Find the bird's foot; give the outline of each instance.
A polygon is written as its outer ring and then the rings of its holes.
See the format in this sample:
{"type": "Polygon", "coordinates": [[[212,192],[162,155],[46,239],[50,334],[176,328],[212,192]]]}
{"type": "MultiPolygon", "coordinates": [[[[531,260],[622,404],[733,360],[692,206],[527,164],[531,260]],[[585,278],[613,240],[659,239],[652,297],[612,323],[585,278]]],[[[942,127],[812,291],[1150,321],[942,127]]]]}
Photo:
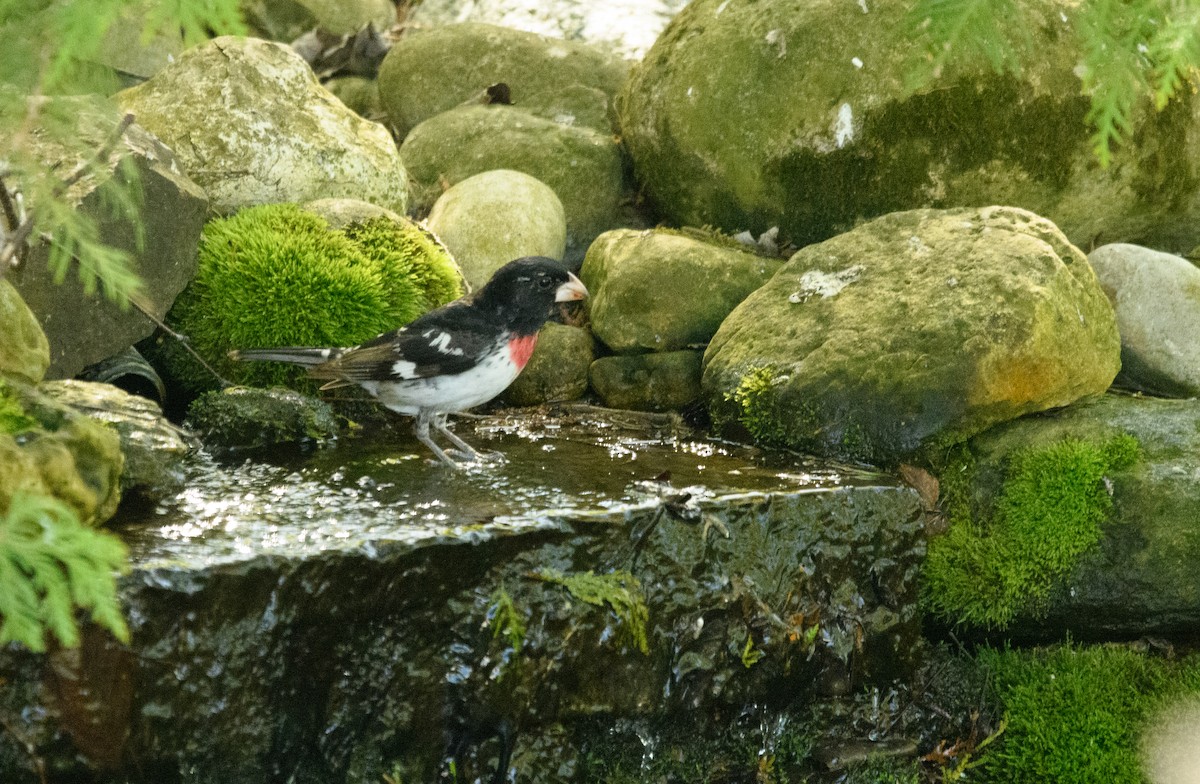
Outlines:
{"type": "Polygon", "coordinates": [[[502,452],[494,451],[480,451],[472,449],[469,453],[463,450],[451,448],[446,450],[446,454],[459,461],[466,463],[495,463],[504,461],[505,458],[502,452]]]}

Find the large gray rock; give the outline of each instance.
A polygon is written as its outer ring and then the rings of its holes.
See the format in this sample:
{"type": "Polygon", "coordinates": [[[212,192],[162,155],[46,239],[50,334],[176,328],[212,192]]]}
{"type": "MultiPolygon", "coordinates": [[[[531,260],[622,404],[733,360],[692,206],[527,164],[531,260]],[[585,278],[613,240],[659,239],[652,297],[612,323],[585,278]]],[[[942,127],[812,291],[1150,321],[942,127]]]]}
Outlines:
{"type": "Polygon", "coordinates": [[[727,315],[749,294],[764,284],[783,265],[780,260],[759,256],[733,240],[705,241],[700,231],[694,237],[663,229],[640,231],[618,229],[598,237],[589,248],[580,274],[591,295],[589,309],[593,331],[602,342],[615,352],[668,351],[702,347],[708,342],[727,315]]]}
{"type": "Polygon", "coordinates": [[[392,138],[383,126],[360,118],[320,85],[306,62],[286,46],[256,39],[221,37],[186,51],[177,61],[144,84],[118,93],[117,100],[145,126],[178,152],[181,168],[207,190],[215,208],[225,213],[251,204],[298,202],[343,196],[362,199],[404,213],[407,205],[407,177],[392,138]]]}
{"type": "Polygon", "coordinates": [[[884,216],[830,240],[801,249],[768,283],[745,299],[722,324],[705,355],[703,389],[716,422],[738,422],[759,439],[813,452],[891,463],[925,445],[954,443],[1008,419],[1058,406],[1106,390],[1119,369],[1120,346],[1113,311],[1085,257],[1050,222],[1017,208],[917,210],[884,216]]]}
{"type": "Polygon", "coordinates": [[[471,105],[444,112],[416,126],[406,138],[401,150],[404,163],[412,179],[414,207],[419,210],[431,207],[447,185],[453,185],[482,172],[505,168],[525,173],[550,186],[561,201],[565,212],[568,248],[585,248],[595,236],[616,225],[624,185],[621,152],[613,136],[587,128],[561,125],[510,106],[487,106],[471,105]]]}
{"type": "Polygon", "coordinates": [[[916,207],[1014,205],[1051,218],[1078,247],[1134,239],[1184,252],[1200,241],[1200,96],[1185,88],[1162,112],[1154,110],[1148,89],[1138,98],[1115,166],[1097,166],[1088,116],[1090,90],[1081,84],[1079,6],[1074,0],[1016,0],[1017,14],[1004,20],[1030,37],[1018,71],[993,69],[985,57],[951,56],[940,77],[920,86],[924,48],[912,39],[911,3],[773,0],[751,3],[697,0],[683,9],[632,73],[618,101],[621,132],[648,196],[673,223],[759,232],[777,224],[796,245],[827,239],[865,218],[916,207]]]}
{"type": "Polygon", "coordinates": [[[974,520],[966,522],[974,541],[958,540],[956,550],[967,571],[958,570],[963,608],[948,607],[956,622],[976,603],[985,611],[1006,594],[995,577],[1009,578],[1029,571],[1028,555],[996,541],[1013,533],[995,531],[995,509],[1002,498],[1008,519],[1025,525],[1040,523],[1045,529],[1023,533],[1034,550],[1053,553],[1074,545],[1081,532],[1078,514],[1092,504],[1109,510],[1099,520],[1100,536],[1075,556],[1072,567],[1052,580],[1042,602],[1024,591],[1019,595],[1028,598],[1008,624],[1009,634],[1057,639],[1068,633],[1084,639],[1130,639],[1148,635],[1190,634],[1200,623],[1200,575],[1194,567],[1200,558],[1200,496],[1195,479],[1200,470],[1200,403],[1111,394],[1047,415],[1023,418],[996,428],[967,442],[967,452],[949,466],[942,482],[958,482],[958,498],[968,501],[974,520]],[[1072,443],[1103,446],[1126,435],[1136,440],[1139,454],[1132,463],[1111,467],[1092,488],[1075,488],[1070,465],[1044,468],[1045,494],[1004,497],[1016,455],[1072,443]],[[1021,561],[1005,562],[1005,553],[1021,561]]]}
{"type": "Polygon", "coordinates": [[[427,227],[438,236],[450,251],[471,287],[476,290],[486,284],[496,270],[507,262],[526,256],[543,256],[561,260],[565,252],[566,222],[562,203],[551,188],[539,180],[521,172],[506,170],[494,170],[469,177],[454,185],[438,198],[426,220],[427,227]]]}
{"type": "MultiPolygon", "coordinates": [[[[786,694],[808,706],[818,693],[849,694],[912,672],[920,634],[916,578],[924,547],[923,518],[912,490],[779,456],[758,462],[752,450],[710,443],[690,430],[628,428],[592,413],[578,419],[485,419],[470,440],[501,449],[507,462],[493,473],[455,472],[406,456],[420,446],[391,436],[313,452],[303,464],[197,462],[183,494],[161,508],[125,518],[134,571],[120,582],[134,641],[131,656],[83,656],[78,682],[97,685],[92,699],[72,711],[22,677],[0,692],[0,713],[57,775],[85,774],[87,763],[60,733],[81,727],[126,749],[113,776],[251,784],[295,778],[314,784],[381,781],[384,774],[409,782],[435,782],[448,737],[464,741],[458,781],[490,780],[499,723],[515,728],[516,780],[556,784],[578,781],[583,746],[626,722],[683,723],[695,734],[750,705],[786,694]],[[124,715],[90,724],[121,684],[135,684],[124,715]],[[669,472],[674,484],[635,481],[669,472]]],[[[32,755],[26,748],[0,742],[0,778],[21,781],[32,755]]],[[[9,649],[0,654],[0,670],[26,674],[30,660],[9,649]]],[[[46,666],[30,675],[33,684],[55,676],[46,666]]]]}
{"type": "Polygon", "coordinates": [[[1188,397],[1200,394],[1200,270],[1184,258],[1129,244],[1109,244],[1093,250],[1088,257],[1103,289],[1113,303],[1122,343],[1120,384],[1156,394],[1188,397]]]}
{"type": "MultiPolygon", "coordinates": [[[[196,272],[196,251],[208,205],[204,192],[181,171],[182,165],[174,153],[138,124],[129,127],[101,169],[80,179],[66,194],[77,210],[98,223],[100,241],[129,253],[144,285],[140,302],[160,321],[196,272]],[[141,204],[133,216],[110,209],[99,189],[124,164],[136,168],[142,192],[141,204]]],[[[83,368],[119,352],[152,333],[157,325],[135,309],[119,306],[84,288],[75,269],[70,269],[60,284],[48,266],[49,249],[44,242],[34,245],[26,263],[6,275],[37,317],[49,340],[51,355],[50,378],[74,377],[83,368]]],[[[30,136],[35,154],[64,173],[75,170],[85,160],[78,152],[81,148],[88,156],[105,145],[121,118],[109,106],[84,98],[57,98],[70,103],[76,123],[75,132],[82,145],[65,148],[50,135],[30,136]]]]}
{"type": "Polygon", "coordinates": [[[0,277],[0,331],[5,337],[0,343],[0,375],[11,375],[35,384],[43,378],[50,363],[50,353],[48,341],[36,318],[11,283],[0,277]]]}
{"type": "Polygon", "coordinates": [[[423,31],[411,30],[390,50],[380,69],[379,81],[381,101],[400,137],[427,119],[469,101],[493,84],[507,83],[513,104],[529,113],[562,124],[588,127],[603,133],[611,133],[610,103],[626,77],[628,65],[618,57],[583,43],[546,37],[514,29],[482,24],[454,24],[423,31]]]}

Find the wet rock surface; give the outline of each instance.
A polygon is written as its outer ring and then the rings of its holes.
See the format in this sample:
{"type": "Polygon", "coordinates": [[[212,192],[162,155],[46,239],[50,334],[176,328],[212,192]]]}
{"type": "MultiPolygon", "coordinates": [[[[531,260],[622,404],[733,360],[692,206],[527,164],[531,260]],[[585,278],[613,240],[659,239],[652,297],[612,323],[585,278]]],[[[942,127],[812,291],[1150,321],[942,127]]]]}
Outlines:
{"type": "MultiPolygon", "coordinates": [[[[698,732],[754,703],[843,693],[911,671],[920,630],[915,607],[917,571],[924,548],[923,521],[915,493],[877,475],[701,439],[669,416],[587,413],[541,418],[459,420],[456,429],[477,445],[506,455],[502,464],[453,473],[427,461],[411,437],[355,441],[353,446],[238,463],[196,462],[186,492],[152,510],[120,516],[135,566],[122,588],[134,637],[131,657],[96,656],[135,685],[127,724],[116,721],[111,738],[128,738],[112,781],[379,781],[384,772],[413,781],[435,781],[447,739],[458,752],[458,780],[488,779],[507,734],[519,780],[576,781],[582,739],[622,719],[684,717],[698,732]]],[[[57,771],[80,773],[84,768],[43,689],[0,692],[4,716],[22,716],[19,731],[57,771]]],[[[6,782],[30,779],[29,757],[0,737],[0,773],[6,782]]],[[[34,674],[29,660],[7,651],[2,666],[34,674]]],[[[78,671],[88,672],[87,646],[78,671]]]]}

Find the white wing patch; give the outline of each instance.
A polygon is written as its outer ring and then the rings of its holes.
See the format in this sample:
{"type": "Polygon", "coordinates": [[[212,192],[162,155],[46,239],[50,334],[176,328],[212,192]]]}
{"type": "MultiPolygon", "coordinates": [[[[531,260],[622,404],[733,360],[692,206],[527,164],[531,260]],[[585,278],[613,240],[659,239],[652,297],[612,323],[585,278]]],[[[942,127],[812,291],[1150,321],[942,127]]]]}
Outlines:
{"type": "Polygon", "coordinates": [[[434,338],[435,330],[430,329],[423,333],[423,337],[430,339],[430,346],[442,353],[453,356],[463,356],[465,352],[460,348],[450,346],[452,339],[451,333],[441,331],[437,332],[434,338]]]}
{"type": "Polygon", "coordinates": [[[392,364],[392,374],[403,379],[412,379],[417,378],[417,368],[416,363],[406,360],[398,360],[392,364]]]}

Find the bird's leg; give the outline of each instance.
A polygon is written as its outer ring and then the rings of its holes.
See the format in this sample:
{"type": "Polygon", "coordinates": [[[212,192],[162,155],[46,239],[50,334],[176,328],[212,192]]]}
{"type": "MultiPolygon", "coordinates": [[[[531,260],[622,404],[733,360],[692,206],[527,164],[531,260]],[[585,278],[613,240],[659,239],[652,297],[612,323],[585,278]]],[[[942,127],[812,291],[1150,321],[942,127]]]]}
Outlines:
{"type": "Polygon", "coordinates": [[[434,417],[433,422],[434,427],[443,434],[463,453],[472,461],[482,461],[499,459],[503,457],[499,452],[481,452],[473,448],[449,429],[447,423],[448,415],[443,413],[434,417]]]}
{"type": "MultiPolygon", "coordinates": [[[[415,436],[434,453],[436,457],[449,466],[456,469],[460,468],[459,464],[449,457],[431,438],[429,432],[431,421],[437,426],[437,418],[422,410],[417,416],[414,428],[415,436]]],[[[440,431],[445,432],[442,428],[438,427],[440,431]]]]}

